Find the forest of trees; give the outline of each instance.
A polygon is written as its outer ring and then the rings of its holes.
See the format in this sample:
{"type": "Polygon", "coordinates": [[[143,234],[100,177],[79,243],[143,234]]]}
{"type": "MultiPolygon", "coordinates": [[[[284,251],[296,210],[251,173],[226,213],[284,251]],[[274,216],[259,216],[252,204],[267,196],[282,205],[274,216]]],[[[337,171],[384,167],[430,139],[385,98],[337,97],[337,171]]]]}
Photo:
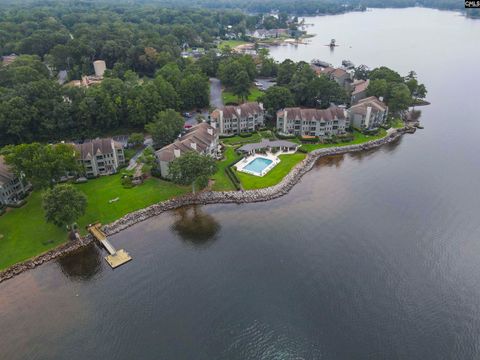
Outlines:
{"type": "Polygon", "coordinates": [[[161,111],[168,109],[179,111],[207,107],[209,103],[208,76],[216,76],[219,60],[213,50],[197,62],[179,56],[184,47],[201,47],[207,50],[216,48],[214,40],[223,37],[226,31],[245,33],[246,29],[254,27],[259,17],[246,15],[239,11],[214,11],[195,9],[171,9],[156,5],[119,5],[112,2],[71,1],[55,2],[39,2],[33,7],[16,4],[0,6],[0,55],[21,54],[11,65],[0,67],[0,145],[37,141],[50,142],[67,139],[81,139],[113,132],[117,129],[142,129],[161,111]],[[92,64],[95,59],[104,59],[108,69],[102,84],[85,88],[58,85],[56,74],[66,69],[69,80],[94,73],[92,64]]]}

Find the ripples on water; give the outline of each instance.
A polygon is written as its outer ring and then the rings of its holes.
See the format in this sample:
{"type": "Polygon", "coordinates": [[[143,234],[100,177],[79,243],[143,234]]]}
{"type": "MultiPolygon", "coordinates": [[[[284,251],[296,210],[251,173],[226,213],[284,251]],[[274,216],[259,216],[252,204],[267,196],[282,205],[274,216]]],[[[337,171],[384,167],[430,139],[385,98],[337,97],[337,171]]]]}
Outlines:
{"type": "Polygon", "coordinates": [[[451,13],[417,8],[401,10],[383,10],[317,18],[313,30],[319,35],[306,47],[282,47],[271,51],[278,60],[285,56],[306,60],[316,57],[337,64],[344,58],[374,66],[384,64],[405,73],[414,68],[429,90],[430,107],[423,108],[422,121],[426,129],[374,151],[325,158],[286,196],[267,203],[192,207],[164,214],[112,237],[113,244],[130,252],[134,260],[113,272],[105,263],[103,250],[94,245],[0,285],[0,359],[13,359],[306,359],[474,359],[479,357],[480,315],[480,235],[478,183],[480,179],[478,103],[478,71],[480,23],[451,13]],[[331,53],[321,45],[333,37],[342,45],[331,53]]]}

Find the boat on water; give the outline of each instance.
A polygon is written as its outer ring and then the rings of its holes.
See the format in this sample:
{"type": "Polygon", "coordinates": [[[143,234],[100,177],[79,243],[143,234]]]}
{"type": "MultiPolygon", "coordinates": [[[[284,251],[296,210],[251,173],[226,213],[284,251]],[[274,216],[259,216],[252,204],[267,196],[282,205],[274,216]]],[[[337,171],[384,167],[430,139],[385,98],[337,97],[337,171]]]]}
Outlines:
{"type": "Polygon", "coordinates": [[[329,63],[318,59],[313,59],[311,62],[312,65],[316,65],[317,66],[327,68],[325,67],[329,67],[333,66],[329,63]]]}
{"type": "Polygon", "coordinates": [[[348,69],[353,69],[355,67],[354,63],[349,60],[343,60],[342,62],[342,66],[346,68],[344,69],[350,70],[348,69]]]}

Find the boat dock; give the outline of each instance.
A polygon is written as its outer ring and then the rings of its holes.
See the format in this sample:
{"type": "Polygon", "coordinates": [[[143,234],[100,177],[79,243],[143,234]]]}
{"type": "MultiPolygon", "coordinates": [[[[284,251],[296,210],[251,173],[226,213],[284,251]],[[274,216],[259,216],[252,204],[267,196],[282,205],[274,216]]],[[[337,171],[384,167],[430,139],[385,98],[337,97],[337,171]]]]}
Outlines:
{"type": "Polygon", "coordinates": [[[131,256],[123,249],[117,250],[115,248],[108,240],[107,236],[106,236],[101,229],[101,223],[96,223],[88,226],[87,225],[87,229],[102,246],[108,251],[109,255],[106,256],[105,259],[109,265],[113,268],[118,267],[132,260],[131,256]]]}

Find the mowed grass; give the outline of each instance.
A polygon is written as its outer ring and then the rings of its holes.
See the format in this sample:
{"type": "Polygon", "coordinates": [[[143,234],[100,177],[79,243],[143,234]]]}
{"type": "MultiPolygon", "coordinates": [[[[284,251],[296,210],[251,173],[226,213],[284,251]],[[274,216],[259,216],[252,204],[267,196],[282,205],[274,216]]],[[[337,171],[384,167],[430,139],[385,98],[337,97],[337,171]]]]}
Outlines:
{"type": "Polygon", "coordinates": [[[236,47],[237,46],[246,44],[249,42],[238,40],[225,40],[221,42],[220,42],[218,46],[218,49],[222,50],[226,48],[227,46],[231,48],[232,49],[236,47]]]}
{"type": "MultiPolygon", "coordinates": [[[[222,91],[222,96],[224,104],[235,103],[239,103],[240,101],[238,97],[231,92],[229,91],[222,91]]],[[[250,88],[250,93],[247,98],[247,101],[250,102],[256,101],[263,95],[263,91],[260,90],[256,87],[254,86],[250,88]]]]}
{"type": "Polygon", "coordinates": [[[224,152],[224,159],[216,163],[218,168],[217,171],[212,178],[215,181],[212,190],[217,191],[224,191],[237,190],[226,173],[225,170],[232,162],[240,158],[242,156],[235,152],[234,147],[227,147],[224,152]]]}
{"type": "Polygon", "coordinates": [[[47,251],[66,241],[67,237],[66,231],[52,224],[46,224],[42,207],[42,198],[40,192],[34,192],[28,197],[26,205],[20,208],[10,209],[7,213],[0,217],[0,270],[16,263],[47,251]]]}
{"type": "Polygon", "coordinates": [[[317,149],[335,147],[351,145],[360,144],[373,140],[376,140],[385,137],[387,133],[385,129],[380,129],[377,135],[366,135],[358,131],[354,131],[354,140],[347,142],[341,142],[334,144],[302,144],[301,148],[309,152],[317,149]]]}
{"type": "MultiPolygon", "coordinates": [[[[95,221],[99,221],[104,224],[110,223],[128,213],[167,199],[185,194],[190,191],[190,187],[179,186],[169,182],[153,178],[146,180],[142,185],[129,189],[124,188],[121,183],[121,175],[112,175],[93,180],[86,183],[74,185],[88,196],[88,204],[86,213],[78,222],[81,232],[86,233],[85,226],[95,221]],[[118,197],[118,201],[112,203],[108,201],[118,197]]],[[[67,234],[66,230],[45,222],[41,196],[41,192],[33,192],[29,197],[25,206],[16,209],[12,209],[0,217],[0,270],[13,264],[40,254],[57,246],[67,240],[67,234]]]]}
{"type": "Polygon", "coordinates": [[[244,189],[248,190],[251,189],[256,189],[263,188],[275,185],[279,183],[291,170],[294,166],[303,160],[306,156],[306,154],[300,153],[293,154],[289,154],[281,155],[279,157],[281,161],[270,171],[262,177],[252,175],[237,171],[232,168],[241,182],[244,189]]]}

